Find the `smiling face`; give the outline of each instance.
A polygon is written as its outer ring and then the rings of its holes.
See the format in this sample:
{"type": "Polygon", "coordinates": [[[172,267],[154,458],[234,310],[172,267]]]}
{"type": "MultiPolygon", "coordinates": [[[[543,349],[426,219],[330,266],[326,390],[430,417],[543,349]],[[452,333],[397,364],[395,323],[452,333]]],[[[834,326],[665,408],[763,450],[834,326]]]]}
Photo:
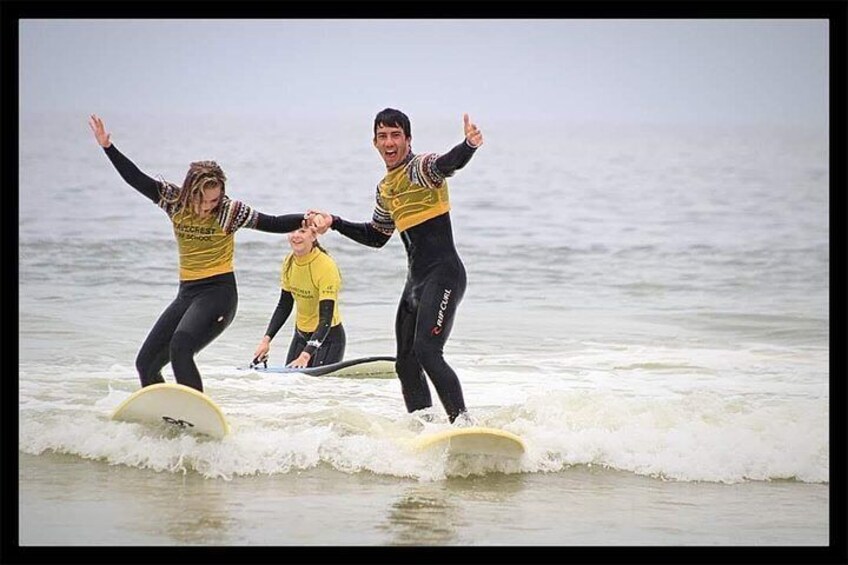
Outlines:
{"type": "Polygon", "coordinates": [[[301,228],[290,233],[287,235],[291,248],[296,256],[303,256],[311,252],[317,240],[317,236],[312,228],[301,228]]]}
{"type": "Polygon", "coordinates": [[[381,125],[377,126],[375,130],[374,145],[380,154],[386,164],[389,170],[404,161],[410,150],[411,137],[407,137],[404,131],[401,127],[381,125]]]}

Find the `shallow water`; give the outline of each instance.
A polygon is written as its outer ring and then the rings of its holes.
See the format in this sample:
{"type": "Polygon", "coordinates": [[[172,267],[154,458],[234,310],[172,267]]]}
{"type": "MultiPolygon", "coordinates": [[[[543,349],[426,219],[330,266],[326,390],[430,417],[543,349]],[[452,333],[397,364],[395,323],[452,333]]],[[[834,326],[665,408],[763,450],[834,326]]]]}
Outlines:
{"type": "MultiPolygon", "coordinates": [[[[138,387],[133,359],[154,321],[177,292],[176,248],[167,216],[125,184],[91,138],[83,116],[23,123],[21,140],[19,365],[20,535],[21,544],[428,545],[822,545],[827,543],[829,487],[829,353],[828,156],[826,135],[798,130],[627,128],[571,128],[539,157],[534,134],[509,123],[487,124],[487,145],[450,182],[455,236],[470,282],[444,354],[461,379],[467,404],[481,424],[505,428],[524,437],[529,450],[520,462],[451,461],[406,453],[398,446],[418,430],[403,406],[398,381],[268,375],[244,370],[276,304],[285,238],[243,229],[235,238],[240,301],[236,320],[221,337],[197,356],[206,392],[224,409],[234,430],[219,444],[109,420],[111,409],[138,387]]],[[[341,123],[317,132],[342,149],[329,165],[304,149],[298,124],[254,124],[249,147],[231,138],[241,127],[218,119],[194,141],[161,133],[138,120],[115,116],[110,123],[116,145],[149,174],[179,181],[188,161],[216,157],[230,177],[230,195],[274,215],[322,207],[351,220],[369,220],[381,165],[365,134],[341,123]],[[210,139],[223,140],[209,156],[210,139]]],[[[321,238],[343,271],[341,310],[348,338],[347,357],[394,354],[393,318],[405,275],[405,255],[398,237],[376,251],[331,233],[321,238]]],[[[445,151],[458,142],[455,124],[421,124],[416,133],[416,150],[445,151]]],[[[272,362],[281,363],[288,346],[290,322],[272,345],[272,362]]],[[[437,402],[434,430],[447,425],[437,402]]]]}

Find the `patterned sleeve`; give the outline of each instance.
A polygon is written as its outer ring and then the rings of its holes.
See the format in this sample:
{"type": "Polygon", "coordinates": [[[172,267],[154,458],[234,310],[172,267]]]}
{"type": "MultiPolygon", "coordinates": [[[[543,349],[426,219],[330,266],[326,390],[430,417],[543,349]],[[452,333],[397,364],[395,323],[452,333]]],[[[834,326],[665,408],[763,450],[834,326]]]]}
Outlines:
{"type": "Polygon", "coordinates": [[[380,195],[379,186],[377,186],[376,198],[376,202],[372,217],[371,224],[375,229],[384,234],[389,236],[393,234],[395,230],[395,224],[388,209],[385,206],[380,195]]]}
{"type": "Polygon", "coordinates": [[[170,217],[175,213],[181,190],[179,186],[160,178],[158,181],[159,187],[159,196],[158,206],[164,210],[170,217]]]}
{"type": "Polygon", "coordinates": [[[415,156],[408,166],[408,170],[410,181],[420,186],[433,189],[440,188],[447,175],[443,175],[435,164],[439,155],[434,153],[429,153],[415,156]]]}
{"type": "Polygon", "coordinates": [[[217,219],[223,230],[227,234],[233,233],[242,227],[255,228],[257,223],[259,214],[256,210],[240,201],[234,200],[224,197],[217,219]]]}

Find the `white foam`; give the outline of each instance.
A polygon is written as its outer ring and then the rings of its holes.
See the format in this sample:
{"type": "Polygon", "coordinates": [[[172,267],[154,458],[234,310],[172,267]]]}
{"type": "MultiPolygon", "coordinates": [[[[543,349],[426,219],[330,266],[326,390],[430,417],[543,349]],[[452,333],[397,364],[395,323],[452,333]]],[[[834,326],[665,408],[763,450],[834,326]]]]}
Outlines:
{"type": "MultiPolygon", "coordinates": [[[[120,464],[168,472],[197,472],[209,478],[294,472],[324,464],[344,472],[366,472],[427,480],[492,472],[546,472],[563,470],[572,465],[600,465],[641,474],[678,480],[731,482],[790,478],[808,482],[828,482],[827,401],[815,398],[783,400],[703,392],[655,397],[634,396],[617,391],[550,387],[543,395],[528,388],[505,403],[504,384],[476,395],[476,401],[490,401],[471,408],[478,424],[507,429],[524,437],[528,452],[518,464],[482,459],[448,462],[441,454],[421,454],[405,449],[406,441],[421,429],[403,409],[396,382],[358,380],[357,388],[345,381],[292,375],[284,385],[267,375],[250,377],[252,388],[243,379],[223,379],[210,385],[232,425],[232,434],[218,442],[135,424],[110,421],[107,414],[126,394],[109,387],[95,403],[66,410],[67,404],[31,401],[21,406],[20,450],[36,454],[49,450],[120,464]],[[349,395],[344,389],[362,389],[349,395]]],[[[433,409],[440,419],[429,427],[447,426],[441,409],[433,409]]]]}

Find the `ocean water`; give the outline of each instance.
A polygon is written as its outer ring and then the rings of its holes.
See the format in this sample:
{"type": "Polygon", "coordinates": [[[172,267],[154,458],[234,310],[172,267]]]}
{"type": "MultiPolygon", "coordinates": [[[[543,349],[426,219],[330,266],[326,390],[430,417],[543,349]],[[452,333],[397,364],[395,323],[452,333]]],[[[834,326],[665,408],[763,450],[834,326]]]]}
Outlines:
{"type": "MultiPolygon", "coordinates": [[[[405,451],[402,443],[422,430],[417,420],[406,413],[397,380],[321,378],[245,371],[277,301],[280,264],[288,249],[285,237],[242,229],[235,235],[239,312],[226,332],[196,357],[206,391],[227,414],[234,432],[220,442],[108,419],[111,411],[139,386],[133,360],[147,333],[177,291],[177,248],[167,216],[121,180],[87,128],[86,116],[21,117],[19,249],[19,543],[26,546],[79,545],[400,545],[477,546],[686,545],[825,546],[829,539],[829,161],[827,132],[765,127],[714,128],[564,124],[554,127],[477,118],[487,142],[450,182],[455,236],[469,284],[444,354],[461,379],[467,405],[479,423],[522,435],[529,449],[521,461],[459,460],[405,451]]],[[[342,122],[292,123],[224,116],[206,120],[127,115],[103,117],[116,145],[146,173],[180,183],[190,161],[215,158],[228,174],[230,195],[272,215],[323,208],[351,220],[369,220],[383,165],[370,143],[370,117],[342,122]]],[[[330,233],[321,239],[343,272],[341,311],[348,337],[346,358],[394,354],[393,316],[405,278],[406,258],[398,236],[378,251],[330,233]]],[[[461,120],[417,124],[413,117],[415,152],[444,152],[462,139],[461,120]]],[[[282,364],[291,331],[290,320],[272,344],[271,362],[282,364]]],[[[448,426],[441,405],[435,401],[433,430],[448,426]]]]}

